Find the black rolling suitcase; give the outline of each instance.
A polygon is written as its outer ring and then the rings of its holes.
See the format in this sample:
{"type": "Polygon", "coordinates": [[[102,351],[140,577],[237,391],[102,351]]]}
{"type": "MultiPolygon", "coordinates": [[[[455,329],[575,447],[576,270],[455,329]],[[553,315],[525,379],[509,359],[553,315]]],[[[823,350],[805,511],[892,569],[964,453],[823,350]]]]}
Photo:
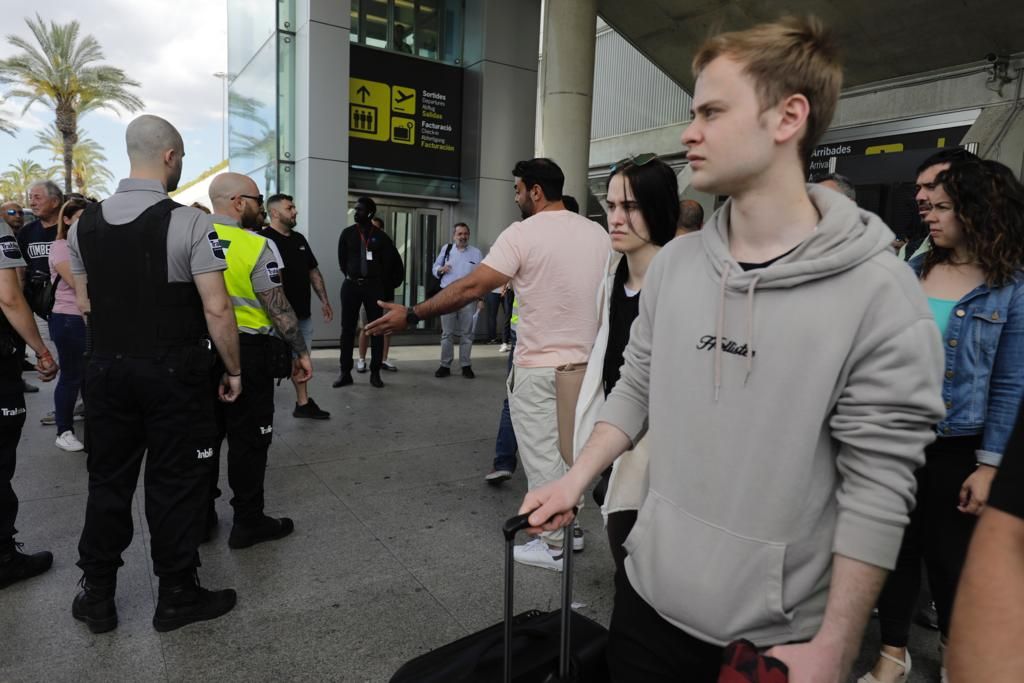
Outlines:
{"type": "Polygon", "coordinates": [[[551,612],[529,611],[513,616],[513,544],[516,533],[528,526],[525,514],[506,521],[503,530],[506,543],[504,621],[420,656],[404,664],[391,679],[393,683],[607,683],[608,674],[605,656],[607,632],[603,626],[572,611],[572,528],[566,528],[562,580],[562,608],[551,612]]]}

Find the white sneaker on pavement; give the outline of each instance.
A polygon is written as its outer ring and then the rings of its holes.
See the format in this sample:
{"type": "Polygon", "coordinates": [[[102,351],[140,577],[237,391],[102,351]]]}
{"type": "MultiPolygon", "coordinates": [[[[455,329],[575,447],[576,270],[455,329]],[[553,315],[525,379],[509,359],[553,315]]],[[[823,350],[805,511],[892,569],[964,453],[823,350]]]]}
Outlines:
{"type": "Polygon", "coordinates": [[[84,450],[84,445],[78,440],[73,432],[69,430],[64,432],[56,438],[55,444],[57,447],[65,451],[72,452],[79,452],[84,450]]]}
{"type": "Polygon", "coordinates": [[[574,522],[572,531],[573,535],[573,552],[581,552],[584,548],[584,533],[582,528],[578,524],[578,522],[574,522]]]}
{"type": "Polygon", "coordinates": [[[393,372],[397,372],[398,370],[397,366],[396,366],[388,360],[382,360],[382,369],[393,372]]]}
{"type": "Polygon", "coordinates": [[[562,554],[560,550],[554,550],[541,538],[536,538],[523,545],[514,546],[514,560],[522,564],[562,572],[562,554]]]}
{"type": "Polygon", "coordinates": [[[356,363],[356,372],[363,373],[367,372],[367,365],[365,359],[358,359],[356,363]]]}
{"type": "Polygon", "coordinates": [[[509,344],[503,342],[498,349],[499,353],[505,353],[509,351],[510,349],[509,344]]]}

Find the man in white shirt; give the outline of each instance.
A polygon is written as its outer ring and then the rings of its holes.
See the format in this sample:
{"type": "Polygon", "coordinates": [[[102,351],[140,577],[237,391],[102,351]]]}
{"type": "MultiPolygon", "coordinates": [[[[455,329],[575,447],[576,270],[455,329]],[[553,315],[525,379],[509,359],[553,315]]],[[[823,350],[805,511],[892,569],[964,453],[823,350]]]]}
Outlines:
{"type": "MultiPolygon", "coordinates": [[[[441,316],[442,327],[440,367],[435,373],[436,378],[450,377],[454,353],[453,337],[459,337],[459,358],[463,377],[471,379],[475,377],[471,364],[471,354],[475,322],[475,313],[479,305],[479,301],[471,301],[455,311],[441,316]]],[[[454,226],[452,242],[441,249],[433,265],[432,272],[440,281],[442,289],[454,282],[470,274],[483,260],[482,254],[478,248],[469,245],[470,229],[466,223],[458,223],[454,226]]]]}

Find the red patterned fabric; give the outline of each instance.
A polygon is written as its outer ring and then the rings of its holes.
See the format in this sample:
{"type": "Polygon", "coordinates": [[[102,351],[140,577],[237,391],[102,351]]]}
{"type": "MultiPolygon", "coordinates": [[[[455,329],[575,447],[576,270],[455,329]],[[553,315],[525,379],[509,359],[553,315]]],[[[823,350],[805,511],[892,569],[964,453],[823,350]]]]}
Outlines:
{"type": "Polygon", "coordinates": [[[784,663],[774,657],[770,657],[760,654],[751,641],[743,640],[731,642],[726,648],[723,655],[723,664],[719,674],[718,683],[788,683],[788,669],[784,663]]]}

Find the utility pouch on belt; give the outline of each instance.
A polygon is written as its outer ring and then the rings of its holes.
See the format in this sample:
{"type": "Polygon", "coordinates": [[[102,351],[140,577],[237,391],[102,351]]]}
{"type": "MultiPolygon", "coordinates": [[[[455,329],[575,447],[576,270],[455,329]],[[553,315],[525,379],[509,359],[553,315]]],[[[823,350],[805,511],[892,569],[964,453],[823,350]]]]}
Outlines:
{"type": "Polygon", "coordinates": [[[209,339],[202,339],[196,345],[188,347],[182,357],[182,376],[190,381],[209,381],[212,376],[213,369],[218,357],[209,339]]]}
{"type": "Polygon", "coordinates": [[[268,358],[268,366],[273,377],[277,379],[282,379],[291,377],[292,373],[292,352],[290,346],[283,340],[270,334],[267,348],[268,358]]]}

